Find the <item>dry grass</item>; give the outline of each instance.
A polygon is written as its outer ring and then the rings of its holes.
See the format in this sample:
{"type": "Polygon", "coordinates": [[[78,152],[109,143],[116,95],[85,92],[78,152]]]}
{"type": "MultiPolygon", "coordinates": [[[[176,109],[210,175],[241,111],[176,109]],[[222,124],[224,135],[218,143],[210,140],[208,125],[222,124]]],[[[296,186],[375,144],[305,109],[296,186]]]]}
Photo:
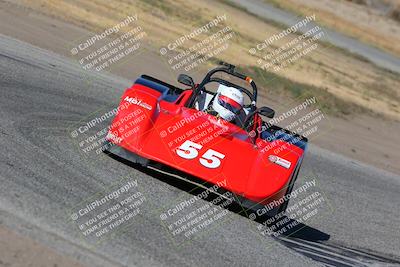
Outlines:
{"type": "MultiPolygon", "coordinates": [[[[149,0],[94,0],[90,1],[80,0],[19,0],[18,3],[42,13],[53,16],[97,32],[113,26],[121,21],[128,15],[139,14],[139,23],[147,33],[148,39],[153,45],[156,52],[161,47],[181,36],[206,23],[218,15],[227,14],[228,19],[225,24],[230,26],[236,34],[228,50],[219,55],[221,59],[241,66],[251,70],[255,68],[257,59],[248,53],[249,48],[253,47],[274,33],[279,33],[282,29],[277,25],[257,18],[236,7],[227,4],[223,1],[169,0],[163,1],[149,0]]],[[[295,63],[283,71],[276,73],[257,71],[257,75],[267,89],[271,86],[282,88],[294,96],[299,92],[306,94],[310,92],[325,101],[328,109],[337,114],[343,113],[347,114],[368,110],[374,113],[378,113],[389,118],[400,119],[400,93],[394,88],[400,88],[400,78],[356,57],[350,56],[339,49],[328,47],[324,44],[320,44],[320,48],[295,63]],[[279,86],[276,82],[287,83],[292,83],[292,86],[279,86]]],[[[289,36],[279,41],[276,45],[282,45],[296,36],[289,36]]],[[[190,45],[201,40],[202,35],[185,44],[190,45]]]]}
{"type": "Polygon", "coordinates": [[[345,34],[356,38],[364,42],[382,49],[397,56],[400,56],[400,47],[398,44],[400,41],[400,24],[398,24],[399,8],[399,4],[389,3],[387,4],[392,7],[389,15],[383,14],[366,5],[368,3],[363,0],[338,0],[334,1],[322,0],[268,0],[268,2],[297,14],[303,15],[313,13],[317,14],[317,19],[320,24],[336,30],[345,34]]]}

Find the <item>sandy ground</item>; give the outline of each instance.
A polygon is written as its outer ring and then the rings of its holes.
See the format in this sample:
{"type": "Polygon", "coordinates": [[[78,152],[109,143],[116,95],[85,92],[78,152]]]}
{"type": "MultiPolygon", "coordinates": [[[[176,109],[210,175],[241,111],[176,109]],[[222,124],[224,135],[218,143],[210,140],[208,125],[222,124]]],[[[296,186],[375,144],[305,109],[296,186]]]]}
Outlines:
{"type": "MultiPolygon", "coordinates": [[[[329,117],[329,126],[315,138],[311,140],[311,143],[330,150],[395,173],[400,174],[400,156],[396,148],[399,142],[400,123],[396,122],[368,117],[358,116],[351,116],[344,119],[329,117]]],[[[17,7],[10,9],[10,5],[0,1],[0,33],[31,43],[42,48],[47,49],[66,56],[70,56],[70,44],[75,40],[89,35],[88,31],[79,27],[37,13],[25,8],[17,7]]],[[[56,261],[58,266],[78,266],[77,264],[61,257],[51,250],[27,238],[23,238],[8,230],[0,228],[0,266],[23,266],[21,265],[7,265],[11,261],[15,264],[32,261],[33,266],[53,266],[56,261]],[[4,242],[9,239],[13,242],[4,242]]],[[[126,78],[133,80],[141,73],[156,74],[159,78],[171,81],[175,74],[164,64],[160,60],[159,56],[151,51],[146,51],[131,60],[125,61],[110,71],[126,78]]]]}
{"type": "Polygon", "coordinates": [[[341,0],[332,1],[332,0],[286,0],[282,1],[274,1],[277,5],[295,12],[306,13],[315,13],[320,23],[338,31],[359,39],[365,42],[381,48],[398,56],[400,55],[400,47],[398,44],[400,40],[400,22],[395,20],[389,16],[390,10],[400,4],[399,1],[388,1],[390,4],[384,6],[382,1],[367,1],[376,3],[371,5],[357,4],[351,1],[341,0]]]}
{"type": "Polygon", "coordinates": [[[56,253],[52,250],[28,238],[19,235],[5,228],[0,226],[0,266],[3,267],[61,267],[74,266],[78,267],[82,265],[56,253]]]}

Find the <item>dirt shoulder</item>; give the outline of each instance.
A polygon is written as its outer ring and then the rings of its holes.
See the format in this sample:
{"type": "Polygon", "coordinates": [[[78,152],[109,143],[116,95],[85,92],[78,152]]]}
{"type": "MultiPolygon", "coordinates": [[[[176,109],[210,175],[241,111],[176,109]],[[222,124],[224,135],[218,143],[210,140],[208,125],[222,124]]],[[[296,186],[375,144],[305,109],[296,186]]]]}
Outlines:
{"type": "Polygon", "coordinates": [[[71,267],[73,266],[78,267],[84,266],[64,256],[62,256],[45,246],[29,238],[21,236],[10,230],[0,225],[0,267],[34,267],[38,266],[45,267],[71,267]]]}
{"type": "Polygon", "coordinates": [[[346,0],[338,0],[334,1],[330,0],[264,0],[296,14],[304,14],[315,13],[318,18],[318,22],[323,25],[377,47],[382,49],[399,57],[400,55],[400,48],[398,44],[400,40],[400,21],[398,16],[400,8],[400,3],[395,0],[380,0],[370,1],[360,0],[356,1],[346,0]]]}

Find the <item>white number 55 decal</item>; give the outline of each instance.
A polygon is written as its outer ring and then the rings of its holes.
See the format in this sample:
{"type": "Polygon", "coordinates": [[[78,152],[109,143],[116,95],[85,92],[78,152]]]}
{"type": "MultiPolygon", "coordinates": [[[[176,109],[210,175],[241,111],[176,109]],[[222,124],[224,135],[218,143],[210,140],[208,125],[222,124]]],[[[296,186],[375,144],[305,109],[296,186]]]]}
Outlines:
{"type": "MultiPolygon", "coordinates": [[[[215,168],[219,167],[221,163],[220,159],[224,159],[225,155],[214,150],[210,149],[209,149],[200,157],[199,161],[202,165],[208,168],[215,168]]],[[[178,155],[179,156],[186,159],[193,159],[197,157],[199,153],[198,150],[202,149],[202,145],[193,142],[189,140],[186,140],[176,151],[178,155]]]]}

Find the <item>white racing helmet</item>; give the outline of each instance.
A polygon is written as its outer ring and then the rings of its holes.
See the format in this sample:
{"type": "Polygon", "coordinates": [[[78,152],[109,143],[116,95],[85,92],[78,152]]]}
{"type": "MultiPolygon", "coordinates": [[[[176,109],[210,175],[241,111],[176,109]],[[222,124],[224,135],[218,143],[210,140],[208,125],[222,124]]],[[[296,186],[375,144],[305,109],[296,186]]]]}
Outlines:
{"type": "Polygon", "coordinates": [[[233,87],[229,87],[221,84],[218,88],[217,93],[213,102],[212,107],[224,120],[231,121],[233,120],[243,106],[244,102],[244,97],[241,91],[233,87]]]}

